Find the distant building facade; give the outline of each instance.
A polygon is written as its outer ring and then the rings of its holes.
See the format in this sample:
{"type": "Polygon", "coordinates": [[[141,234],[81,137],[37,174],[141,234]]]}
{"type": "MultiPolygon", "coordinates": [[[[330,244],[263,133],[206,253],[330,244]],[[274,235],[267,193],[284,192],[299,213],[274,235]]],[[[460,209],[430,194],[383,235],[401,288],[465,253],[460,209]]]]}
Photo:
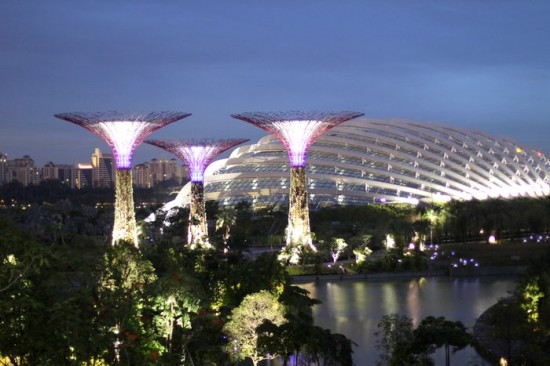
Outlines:
{"type": "Polygon", "coordinates": [[[177,184],[181,184],[187,176],[187,169],[179,164],[176,159],[152,159],[150,162],[139,164],[133,168],[133,182],[135,186],[143,188],[150,188],[162,182],[168,181],[172,181],[177,184]]]}
{"type": "MultiPolygon", "coordinates": [[[[85,188],[90,187],[97,188],[114,187],[115,179],[115,164],[113,155],[104,153],[97,147],[93,152],[89,163],[64,164],[57,164],[51,161],[45,164],[42,168],[36,167],[34,160],[28,154],[18,159],[8,160],[7,154],[0,153],[0,185],[16,180],[26,186],[45,180],[59,180],[73,188],[85,188]]],[[[133,169],[133,182],[137,187],[150,188],[162,182],[172,181],[176,184],[182,184],[187,178],[187,169],[179,164],[176,159],[152,159],[151,161],[136,165],[133,169]]]]}
{"type": "Polygon", "coordinates": [[[50,161],[44,165],[41,170],[41,180],[46,180],[59,179],[59,173],[57,165],[50,161]]]}
{"type": "Polygon", "coordinates": [[[33,159],[29,155],[25,155],[21,158],[10,160],[6,159],[5,166],[5,183],[13,181],[19,181],[25,186],[36,184],[40,183],[40,169],[36,167],[33,159]]]}
{"type": "Polygon", "coordinates": [[[0,153],[0,185],[6,182],[7,182],[7,158],[8,158],[7,154],[0,153]]]}
{"type": "Polygon", "coordinates": [[[93,168],[92,164],[79,163],[75,165],[71,187],[80,189],[85,188],[92,187],[93,173],[93,168]]]}
{"type": "Polygon", "coordinates": [[[114,158],[112,154],[103,154],[99,148],[96,148],[93,153],[91,157],[92,167],[92,187],[96,188],[101,187],[114,187],[115,179],[115,169],[114,158]]]}

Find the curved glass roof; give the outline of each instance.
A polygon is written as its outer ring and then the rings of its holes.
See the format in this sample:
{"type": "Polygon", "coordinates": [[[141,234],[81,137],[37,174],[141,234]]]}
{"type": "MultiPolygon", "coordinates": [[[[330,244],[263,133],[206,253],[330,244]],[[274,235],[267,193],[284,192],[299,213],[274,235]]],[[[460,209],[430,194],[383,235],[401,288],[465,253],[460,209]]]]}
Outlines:
{"type": "MultiPolygon", "coordinates": [[[[306,166],[310,204],[315,207],[337,204],[358,204],[392,202],[438,202],[454,199],[462,200],[496,198],[510,198],[523,196],[536,197],[548,195],[550,191],[549,177],[550,163],[542,151],[528,149],[509,139],[492,137],[480,131],[435,124],[401,120],[358,119],[346,122],[325,133],[310,148],[306,166]]],[[[256,207],[287,204],[289,187],[289,167],[287,153],[284,146],[274,136],[266,135],[255,144],[242,146],[233,151],[229,158],[217,161],[210,165],[205,174],[205,194],[207,200],[216,200],[223,206],[232,206],[243,200],[251,202],[256,207]]],[[[177,198],[181,203],[186,204],[186,186],[177,198]]]]}

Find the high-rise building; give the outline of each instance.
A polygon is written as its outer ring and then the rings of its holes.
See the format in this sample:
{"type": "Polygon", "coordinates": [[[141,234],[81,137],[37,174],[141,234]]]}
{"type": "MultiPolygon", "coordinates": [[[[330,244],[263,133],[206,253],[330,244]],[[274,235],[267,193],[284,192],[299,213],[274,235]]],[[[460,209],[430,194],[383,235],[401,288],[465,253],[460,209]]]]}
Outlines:
{"type": "Polygon", "coordinates": [[[74,167],[73,165],[65,164],[57,164],[58,179],[64,184],[68,185],[72,188],[74,188],[73,181],[74,171],[74,167]]]}
{"type": "Polygon", "coordinates": [[[74,167],[73,176],[73,182],[71,186],[79,189],[93,186],[92,185],[92,173],[93,169],[92,164],[79,163],[74,167]]]}
{"type": "Polygon", "coordinates": [[[40,180],[40,170],[36,167],[33,159],[29,155],[25,155],[21,158],[12,160],[7,160],[6,163],[7,177],[6,182],[14,181],[19,181],[25,186],[33,184],[38,184],[40,180]]]}
{"type": "Polygon", "coordinates": [[[150,188],[162,182],[171,180],[176,184],[181,184],[187,176],[187,167],[180,165],[176,159],[152,159],[151,161],[134,166],[133,171],[133,184],[138,187],[145,188],[150,188]]]}
{"type": "Polygon", "coordinates": [[[112,154],[105,154],[98,148],[96,148],[93,153],[91,157],[92,165],[92,187],[113,187],[115,182],[115,168],[114,159],[112,154]]]}
{"type": "Polygon", "coordinates": [[[150,183],[152,187],[160,182],[163,182],[169,180],[173,180],[178,183],[180,183],[182,179],[181,169],[176,159],[152,159],[149,164],[150,183]]]}
{"type": "Polygon", "coordinates": [[[7,158],[8,158],[7,154],[1,153],[0,154],[0,184],[7,182],[7,158]]]}
{"type": "Polygon", "coordinates": [[[141,164],[135,165],[133,168],[133,183],[136,187],[145,188],[150,188],[151,186],[150,180],[149,177],[149,166],[146,162],[141,164]]]}
{"type": "Polygon", "coordinates": [[[59,179],[58,167],[54,163],[50,161],[44,165],[41,170],[41,180],[59,179]]]}

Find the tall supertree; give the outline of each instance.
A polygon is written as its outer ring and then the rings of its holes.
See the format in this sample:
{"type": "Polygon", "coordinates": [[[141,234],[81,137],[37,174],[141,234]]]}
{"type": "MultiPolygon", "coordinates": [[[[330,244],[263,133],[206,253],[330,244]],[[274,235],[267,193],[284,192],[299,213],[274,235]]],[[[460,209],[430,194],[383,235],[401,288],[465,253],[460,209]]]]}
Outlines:
{"type": "Polygon", "coordinates": [[[305,168],[308,148],[314,143],[317,138],[330,129],[346,121],[363,115],[362,113],[352,112],[298,112],[253,113],[234,114],[232,117],[252,124],[270,133],[276,137],[285,145],[289,157],[291,174],[290,179],[289,207],[286,246],[282,258],[287,259],[292,263],[297,263],[303,246],[308,246],[313,250],[317,250],[312,242],[310,227],[308,201],[305,168]]]}
{"type": "Polygon", "coordinates": [[[169,140],[147,140],[146,143],[159,147],[173,154],[183,161],[188,166],[191,183],[191,195],[189,215],[188,235],[187,236],[188,244],[193,248],[198,246],[209,249],[210,245],[208,238],[207,222],[204,195],[204,171],[214,158],[230,148],[248,141],[248,139],[236,139],[191,139],[169,140]]]}
{"type": "Polygon", "coordinates": [[[77,112],[71,113],[56,114],[55,117],[78,125],[87,129],[102,138],[111,148],[114,156],[116,167],[114,223],[112,234],[112,244],[122,240],[137,246],[137,233],[133,198],[132,175],[132,159],[136,148],[147,136],[158,129],[178,120],[188,117],[190,113],[172,112],[126,113],[113,111],[111,112],[81,113],[77,112]]]}

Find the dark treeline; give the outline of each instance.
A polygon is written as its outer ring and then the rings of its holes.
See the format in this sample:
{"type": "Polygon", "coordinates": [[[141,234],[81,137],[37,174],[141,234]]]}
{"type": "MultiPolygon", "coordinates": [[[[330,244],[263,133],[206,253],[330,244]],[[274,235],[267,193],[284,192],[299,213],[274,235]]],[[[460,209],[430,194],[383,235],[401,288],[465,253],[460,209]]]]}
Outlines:
{"type": "MultiPolygon", "coordinates": [[[[416,206],[396,204],[353,206],[336,206],[312,210],[310,214],[312,231],[317,241],[327,242],[336,237],[342,238],[350,244],[362,243],[368,236],[370,245],[376,248],[381,247],[387,235],[391,234],[399,246],[408,244],[411,240],[436,243],[482,241],[492,234],[499,238],[516,238],[531,233],[547,233],[550,229],[550,198],[518,198],[509,200],[501,199],[458,201],[435,205],[423,204],[416,206]]],[[[36,185],[24,186],[18,182],[11,182],[0,186],[0,205],[24,204],[55,205],[64,200],[75,206],[94,206],[105,204],[107,209],[114,201],[114,188],[94,188],[72,189],[58,180],[48,180],[36,185]]],[[[234,226],[230,240],[236,244],[279,246],[283,244],[287,218],[286,207],[253,210],[247,202],[241,202],[234,208],[239,224],[234,226]]],[[[135,205],[150,205],[145,209],[138,209],[138,217],[142,218],[174,197],[180,187],[167,182],[149,189],[134,188],[135,205]]],[[[216,231],[216,218],[223,210],[214,202],[207,202],[210,235],[221,240],[220,233],[216,231]]],[[[187,218],[184,209],[177,217],[179,227],[185,227],[187,218]]]]}
{"type": "Polygon", "coordinates": [[[363,235],[372,235],[373,244],[378,246],[386,234],[390,233],[394,235],[397,243],[408,243],[415,235],[422,235],[425,242],[430,242],[430,232],[434,243],[475,241],[486,240],[489,235],[493,234],[500,238],[515,238],[531,233],[547,233],[550,228],[550,198],[518,198],[509,200],[499,199],[463,201],[454,201],[439,205],[420,205],[416,207],[398,204],[355,206],[340,206],[318,210],[311,213],[312,230],[320,238],[341,237],[352,240],[363,235]]]}
{"type": "MultiPolygon", "coordinates": [[[[0,185],[0,201],[3,205],[20,204],[39,204],[48,203],[53,204],[60,200],[68,199],[74,204],[93,206],[97,204],[110,204],[114,203],[114,187],[96,188],[87,187],[79,189],[74,189],[58,180],[53,179],[41,181],[39,184],[25,186],[17,180],[0,185]]],[[[169,200],[172,193],[181,189],[181,185],[177,185],[172,181],[158,183],[154,188],[142,188],[134,187],[134,194],[136,203],[162,203],[169,200]]]]}

